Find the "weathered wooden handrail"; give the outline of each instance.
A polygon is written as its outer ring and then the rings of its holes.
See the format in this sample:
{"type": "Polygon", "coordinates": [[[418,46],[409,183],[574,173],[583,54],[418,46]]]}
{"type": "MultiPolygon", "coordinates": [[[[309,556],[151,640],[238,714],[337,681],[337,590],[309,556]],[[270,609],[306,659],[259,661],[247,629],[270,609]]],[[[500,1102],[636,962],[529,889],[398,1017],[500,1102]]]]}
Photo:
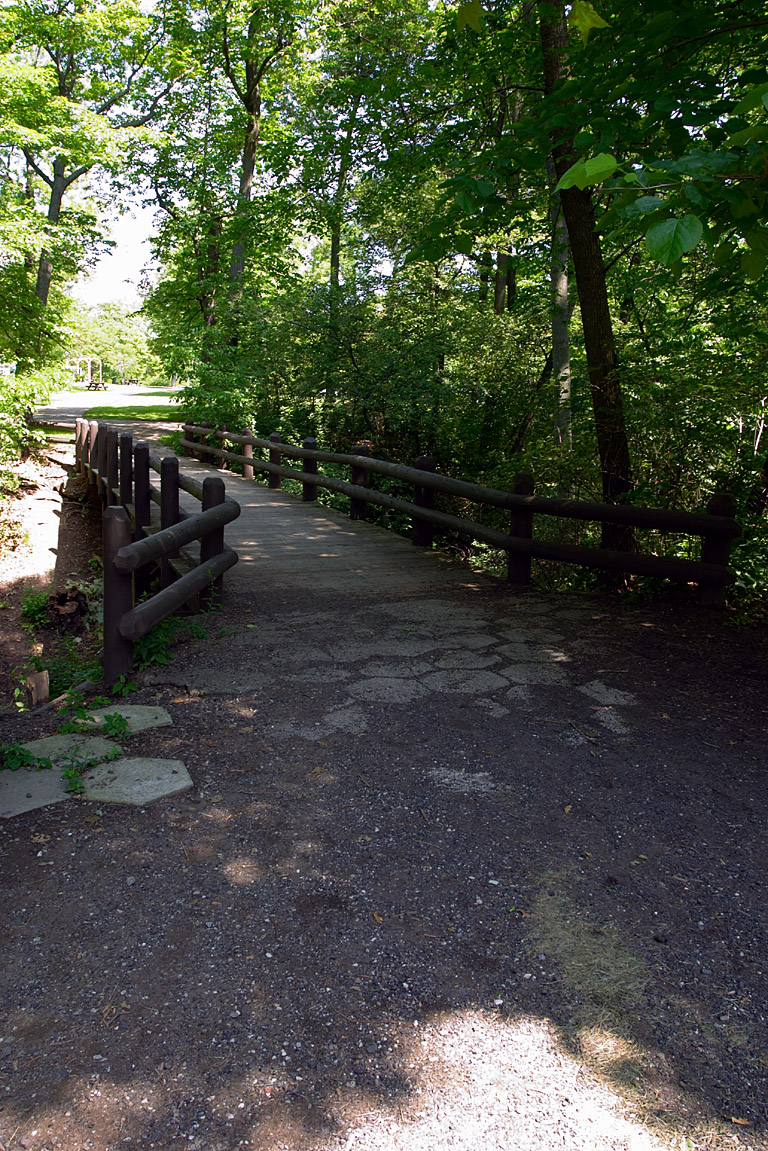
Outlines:
{"type": "Polygon", "coordinates": [[[412,517],[414,542],[422,546],[432,545],[431,525],[478,539],[508,553],[508,577],[513,583],[529,584],[532,557],[614,572],[621,572],[699,583],[700,602],[707,606],[724,606],[726,587],[733,582],[734,573],[728,566],[731,541],[741,533],[733,516],[734,502],[729,495],[716,494],[710,502],[708,514],[653,509],[535,496],[531,476],[517,476],[515,492],[506,492],[436,474],[431,460],[422,456],[414,468],[372,458],[362,452],[346,454],[318,450],[314,440],[305,440],[301,446],[285,444],[275,432],[268,440],[248,434],[217,431],[204,425],[184,424],[183,448],[242,465],[251,478],[255,469],[269,474],[271,486],[278,486],[283,477],[302,483],[304,500],[315,498],[319,487],[340,493],[350,498],[350,514],[357,519],[368,502],[412,517]],[[533,539],[533,516],[538,514],[701,536],[701,560],[688,560],[533,539]],[[511,531],[506,533],[469,519],[437,510],[432,505],[435,491],[511,511],[511,531]],[[415,491],[414,503],[367,487],[367,476],[372,472],[413,484],[415,491]],[[317,473],[317,461],[345,464],[350,467],[354,483],[317,473]],[[248,455],[196,442],[194,435],[242,444],[248,455]],[[302,472],[275,462],[282,454],[307,461],[302,472]],[[253,446],[269,451],[269,461],[253,458],[253,446]]]}
{"type": "Polygon", "coordinates": [[[103,512],[104,606],[104,680],[108,686],[132,669],[134,642],[196,595],[206,605],[220,592],[223,573],[236,563],[239,556],[223,542],[223,527],[240,515],[240,506],[226,495],[222,479],[210,476],[202,482],[180,475],[177,458],[152,456],[146,444],[133,445],[131,436],[103,425],[78,420],[76,427],[76,466],[87,479],[93,498],[102,502],[103,512]],[[200,563],[182,575],[175,571],[180,550],[195,540],[200,540],[200,563]],[[150,566],[160,560],[162,590],[141,603],[135,603],[142,591],[148,591],[150,566]],[[179,507],[179,490],[184,490],[202,502],[202,512],[192,515],[179,507]],[[160,504],[160,530],[152,532],[151,501],[160,504]],[[160,489],[149,481],[150,468],[161,473],[160,489]]]}
{"type": "MultiPolygon", "coordinates": [[[[448,477],[441,474],[352,453],[348,454],[327,452],[279,442],[279,450],[283,455],[344,464],[466,499],[470,502],[509,509],[524,508],[536,513],[581,520],[619,524],[641,528],[698,535],[712,534],[736,539],[742,530],[732,517],[663,509],[657,509],[511,493],[448,477]]],[[[214,435],[220,440],[275,450],[275,442],[258,437],[219,431],[199,425],[184,424],[184,430],[203,435],[214,435]]],[[[245,457],[206,445],[205,450],[223,458],[242,463],[245,457]]],[[[248,464],[260,470],[276,473],[277,464],[248,458],[248,464]]],[[[200,444],[186,438],[181,441],[181,447],[201,450],[200,444]]],[[[302,474],[302,482],[313,482],[311,476],[302,474]]],[[[324,487],[323,476],[313,481],[324,487]]]]}

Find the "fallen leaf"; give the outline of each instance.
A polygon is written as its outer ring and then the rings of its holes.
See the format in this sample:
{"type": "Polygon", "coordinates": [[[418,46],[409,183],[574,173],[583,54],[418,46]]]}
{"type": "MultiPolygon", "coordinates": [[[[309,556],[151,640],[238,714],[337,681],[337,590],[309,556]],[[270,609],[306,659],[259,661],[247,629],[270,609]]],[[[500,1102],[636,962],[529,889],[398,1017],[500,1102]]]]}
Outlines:
{"type": "Polygon", "coordinates": [[[223,800],[223,795],[219,794],[208,797],[209,801],[213,803],[219,802],[223,800]]]}
{"type": "Polygon", "coordinates": [[[662,713],[661,719],[670,720],[670,716],[666,713],[662,713]]]}
{"type": "Polygon", "coordinates": [[[572,809],[572,805],[571,804],[564,806],[564,813],[570,813],[572,809]]]}
{"type": "Polygon", "coordinates": [[[41,844],[49,842],[52,837],[48,835],[43,833],[36,833],[31,838],[32,843],[41,844]]]}
{"type": "Polygon", "coordinates": [[[376,923],[379,924],[383,923],[383,918],[378,912],[372,912],[372,916],[376,923]]]}
{"type": "Polygon", "coordinates": [[[731,1123],[742,1126],[751,1126],[751,1121],[741,1118],[731,1116],[731,1123]]]}

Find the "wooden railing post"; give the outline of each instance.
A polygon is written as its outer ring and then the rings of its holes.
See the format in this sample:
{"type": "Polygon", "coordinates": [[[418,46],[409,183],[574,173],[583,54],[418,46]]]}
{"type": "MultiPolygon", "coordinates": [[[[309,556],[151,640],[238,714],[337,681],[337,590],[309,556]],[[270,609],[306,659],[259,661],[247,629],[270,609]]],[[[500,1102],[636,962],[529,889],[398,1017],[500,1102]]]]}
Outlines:
{"type": "Polygon", "coordinates": [[[104,509],[112,502],[107,498],[108,442],[108,425],[99,422],[98,429],[98,440],[97,465],[99,474],[98,485],[98,490],[101,497],[102,505],[104,509]]]}
{"type": "MultiPolygon", "coordinates": [[[[314,484],[306,482],[302,484],[302,500],[305,502],[316,502],[318,495],[318,487],[314,484]]],[[[315,475],[318,473],[318,460],[304,457],[302,460],[302,469],[305,473],[315,475]]],[[[317,451],[317,441],[313,436],[303,439],[302,446],[306,451],[317,451]]]]}
{"type": "Polygon", "coordinates": [[[89,500],[94,504],[98,502],[99,496],[99,490],[97,474],[98,470],[99,434],[99,426],[97,421],[89,421],[89,441],[88,462],[89,470],[88,474],[89,486],[89,500]]]}
{"type": "MultiPolygon", "coordinates": [[[[151,523],[151,504],[150,481],[149,448],[146,443],[140,442],[134,446],[134,531],[136,540],[146,538],[146,529],[151,523]]],[[[137,600],[149,590],[151,573],[148,566],[136,572],[135,583],[135,595],[137,600]]]]}
{"type": "MultiPolygon", "coordinates": [[[[732,540],[731,536],[718,533],[702,535],[701,562],[727,567],[729,563],[732,540]]],[[[725,580],[721,583],[701,586],[698,595],[699,604],[704,607],[721,609],[725,607],[728,584],[725,580]]],[[[735,518],[736,504],[734,497],[730,493],[720,492],[714,494],[707,506],[707,514],[731,519],[735,518]]]]}
{"type": "Polygon", "coordinates": [[[109,424],[107,430],[106,472],[107,500],[107,505],[115,505],[118,501],[118,476],[119,472],[118,451],[118,430],[109,424]]]}
{"type": "MultiPolygon", "coordinates": [[[[161,459],[161,528],[164,529],[178,523],[180,518],[179,491],[179,465],[177,456],[168,456],[161,459]]],[[[178,555],[178,551],[163,557],[161,564],[161,586],[166,587],[174,581],[174,573],[168,561],[178,555]]]]}
{"type": "MultiPolygon", "coordinates": [[[[350,497],[350,519],[355,520],[365,520],[367,512],[367,502],[364,498],[350,497]]],[[[351,464],[351,483],[357,486],[368,487],[370,471],[361,465],[351,464]]],[[[370,448],[366,445],[357,445],[353,454],[366,457],[370,456],[370,448]]]]}
{"type": "Polygon", "coordinates": [[[131,573],[120,572],[115,566],[114,558],[121,548],[131,543],[131,532],[129,516],[123,508],[111,506],[105,510],[103,518],[103,576],[104,588],[103,611],[103,633],[104,641],[103,674],[105,686],[111,687],[119,677],[131,671],[133,658],[133,643],[120,635],[119,626],[123,616],[133,608],[133,585],[131,573]]]}
{"type": "MultiPolygon", "coordinates": [[[[225,483],[220,477],[207,477],[203,482],[202,512],[225,502],[225,483]]],[[[201,564],[221,554],[224,548],[224,526],[209,533],[202,538],[200,556],[201,564]]],[[[220,575],[211,581],[210,586],[200,592],[200,606],[203,611],[211,610],[221,602],[223,583],[223,576],[220,575]]]]}
{"type": "MultiPolygon", "coordinates": [[[[531,556],[508,552],[508,582],[521,586],[529,586],[531,581],[531,556]]],[[[523,508],[517,508],[512,511],[510,519],[510,535],[524,539],[532,539],[533,533],[533,512],[523,508]]],[[[514,479],[513,488],[513,493],[517,495],[534,495],[534,477],[528,473],[517,473],[514,479]]]]}
{"type": "MultiPolygon", "coordinates": [[[[217,458],[217,463],[216,465],[219,470],[229,470],[229,462],[222,458],[217,458]]],[[[226,436],[229,430],[228,425],[223,423],[219,426],[218,431],[226,436]]],[[[226,450],[228,446],[226,438],[225,440],[219,440],[219,446],[226,450]]],[[[231,443],[228,447],[231,448],[231,443]]]]}
{"type": "Polygon", "coordinates": [[[119,469],[120,477],[120,503],[124,506],[133,503],[133,439],[131,433],[122,432],[119,441],[120,465],[119,469]]]}
{"type": "MultiPolygon", "coordinates": [[[[412,519],[412,541],[415,546],[431,548],[433,544],[434,528],[432,524],[415,516],[412,519]]],[[[414,485],[414,502],[417,506],[432,510],[435,504],[435,492],[432,488],[414,485]]],[[[433,458],[428,456],[420,456],[416,460],[414,465],[417,469],[430,472],[435,472],[435,462],[433,458]]]]}
{"type": "MultiPolygon", "coordinates": [[[[243,444],[241,447],[241,454],[248,459],[253,459],[253,444],[243,444]]],[[[243,464],[243,478],[253,480],[254,476],[254,467],[250,464],[243,464]]],[[[244,428],[240,434],[244,436],[252,436],[252,430],[248,428],[244,428]]]]}
{"type": "MultiPolygon", "coordinates": [[[[269,449],[269,462],[280,467],[282,460],[282,453],[278,447],[269,449]]],[[[282,485],[282,480],[280,476],[270,472],[268,478],[268,487],[272,489],[280,489],[282,485]]],[[[277,431],[270,434],[270,442],[277,445],[281,443],[281,435],[277,431]]]]}
{"type": "Polygon", "coordinates": [[[78,473],[82,475],[86,475],[86,469],[89,427],[88,422],[82,418],[78,418],[76,424],[77,428],[76,437],[76,460],[78,473]]]}

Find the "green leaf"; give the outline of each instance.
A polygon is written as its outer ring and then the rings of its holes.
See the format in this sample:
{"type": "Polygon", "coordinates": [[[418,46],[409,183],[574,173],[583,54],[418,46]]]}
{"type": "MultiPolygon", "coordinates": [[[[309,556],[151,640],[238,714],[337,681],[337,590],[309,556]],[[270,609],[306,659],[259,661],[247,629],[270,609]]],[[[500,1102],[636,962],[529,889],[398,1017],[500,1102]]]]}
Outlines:
{"type": "Polygon", "coordinates": [[[605,153],[601,153],[596,156],[587,160],[585,164],[585,168],[586,174],[591,184],[601,183],[615,172],[618,166],[618,161],[612,155],[605,153]]]}
{"type": "Polygon", "coordinates": [[[608,24],[596,11],[591,3],[586,0],[573,0],[568,18],[569,24],[576,28],[584,45],[586,45],[592,29],[607,28],[608,24]]]}
{"type": "Polygon", "coordinates": [[[728,265],[733,255],[733,247],[729,242],[725,241],[718,245],[713,254],[713,262],[717,268],[722,268],[728,265]]]}
{"type": "Polygon", "coordinates": [[[681,219],[670,219],[661,221],[650,228],[645,238],[646,247],[650,255],[667,267],[672,267],[681,257],[685,253],[696,247],[703,235],[703,225],[696,216],[687,215],[681,219]]]}
{"type": "Polygon", "coordinates": [[[768,255],[768,228],[758,225],[753,229],[746,233],[744,237],[749,247],[752,251],[759,252],[768,255]]]}
{"type": "Polygon", "coordinates": [[[767,107],[766,100],[768,97],[768,83],[762,83],[746,94],[736,105],[734,109],[736,113],[742,113],[757,108],[762,104],[767,107]]]}
{"type": "Polygon", "coordinates": [[[579,160],[566,171],[558,183],[556,191],[565,190],[575,186],[583,190],[589,186],[600,183],[614,174],[618,166],[617,160],[612,156],[606,153],[601,153],[597,156],[586,160],[579,160]]]}
{"type": "Polygon", "coordinates": [[[750,249],[749,251],[743,253],[741,257],[741,269],[746,278],[750,280],[758,280],[764,271],[768,260],[768,255],[764,252],[750,249]]]}
{"type": "Polygon", "coordinates": [[[732,134],[728,137],[729,144],[739,146],[746,144],[751,141],[763,141],[768,140],[768,126],[755,124],[747,127],[732,134]]]}
{"type": "Polygon", "coordinates": [[[482,33],[482,23],[484,19],[484,15],[480,0],[471,0],[471,2],[461,4],[457,11],[457,27],[458,31],[462,31],[468,26],[478,33],[482,33]]]}

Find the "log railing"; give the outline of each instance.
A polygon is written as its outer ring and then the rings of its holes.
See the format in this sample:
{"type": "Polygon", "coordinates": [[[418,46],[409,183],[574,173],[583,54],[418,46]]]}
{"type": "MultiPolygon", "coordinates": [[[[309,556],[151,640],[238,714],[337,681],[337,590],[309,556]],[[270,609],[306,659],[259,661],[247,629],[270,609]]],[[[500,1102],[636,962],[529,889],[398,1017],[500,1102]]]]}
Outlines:
{"type": "Polygon", "coordinates": [[[105,424],[78,419],[76,426],[76,468],[87,479],[91,501],[102,504],[103,515],[104,607],[104,682],[109,686],[132,669],[134,643],[160,622],[197,596],[201,609],[209,607],[220,598],[223,573],[236,563],[239,556],[223,543],[224,526],[239,516],[241,507],[225,494],[224,482],[218,477],[209,477],[201,482],[180,474],[177,457],[157,458],[143,442],[134,445],[132,436],[105,424]],[[190,515],[179,506],[179,491],[186,491],[201,502],[201,512],[190,515]],[[155,565],[159,566],[161,589],[147,596],[155,565]],[[200,542],[199,559],[187,547],[196,540],[200,542]],[[151,483],[150,472],[160,473],[160,488],[151,483]]]}
{"type": "Polygon", "coordinates": [[[363,519],[368,502],[412,517],[414,544],[431,547],[435,527],[482,541],[508,553],[508,580],[521,586],[530,583],[532,557],[613,572],[636,574],[698,584],[700,604],[713,607],[724,607],[727,588],[735,578],[729,563],[731,543],[741,532],[734,517],[735,501],[726,492],[713,495],[704,514],[536,496],[530,475],[518,474],[511,493],[437,474],[430,457],[419,457],[414,468],[372,458],[365,447],[352,454],[319,451],[315,439],[305,439],[300,446],[284,443],[277,432],[266,439],[255,436],[246,429],[239,434],[202,424],[184,424],[183,450],[200,458],[241,464],[245,478],[253,478],[255,471],[267,473],[269,486],[278,489],[283,478],[301,482],[304,501],[314,501],[319,487],[346,495],[350,500],[350,517],[363,519]],[[701,537],[701,559],[695,560],[534,539],[534,517],[540,515],[627,526],[633,528],[701,537]],[[506,509],[510,514],[509,533],[434,508],[435,492],[450,495],[478,505],[506,509]],[[412,503],[368,486],[371,473],[396,479],[414,487],[412,503]],[[351,482],[317,472],[320,461],[349,466],[351,482]],[[302,470],[282,465],[282,456],[302,460],[302,470]],[[237,445],[240,451],[215,446],[211,440],[237,445]],[[254,448],[267,452],[266,460],[254,456],[254,448]]]}

